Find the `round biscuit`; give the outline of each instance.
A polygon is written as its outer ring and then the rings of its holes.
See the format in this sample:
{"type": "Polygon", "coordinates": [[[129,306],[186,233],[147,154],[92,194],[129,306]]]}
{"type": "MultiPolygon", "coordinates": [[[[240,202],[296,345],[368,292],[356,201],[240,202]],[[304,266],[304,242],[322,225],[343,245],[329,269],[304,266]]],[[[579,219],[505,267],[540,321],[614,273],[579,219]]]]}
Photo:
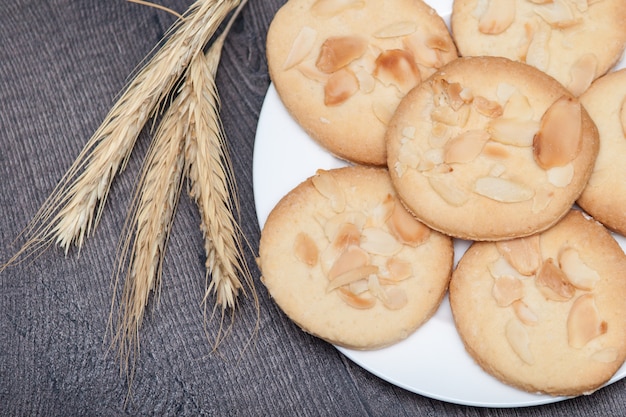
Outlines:
{"type": "Polygon", "coordinates": [[[500,56],[532,65],[555,78],[577,96],[584,92],[591,82],[605,73],[620,59],[626,45],[626,4],[623,0],[581,1],[565,0],[536,1],[522,0],[503,1],[497,0],[455,0],[451,17],[451,29],[460,54],[464,56],[500,56]]]}
{"type": "Polygon", "coordinates": [[[337,157],[360,164],[384,166],[386,162],[386,151],[384,140],[386,125],[402,96],[412,87],[431,74],[442,65],[457,57],[456,49],[444,20],[429,6],[421,0],[376,0],[370,1],[290,0],[278,10],[269,28],[266,43],[269,74],[279,96],[287,110],[308,135],[337,157]],[[321,53],[323,45],[330,45],[327,41],[334,39],[356,39],[361,48],[358,53],[335,65],[317,64],[321,55],[343,54],[345,47],[329,47],[329,54],[321,53]],[[326,86],[338,84],[341,94],[325,94],[326,86]]]}
{"type": "Polygon", "coordinates": [[[453,248],[451,238],[429,229],[410,216],[397,201],[386,168],[355,166],[326,171],[322,170],[293,189],[273,209],[262,230],[259,252],[259,262],[263,282],[271,296],[284,313],[305,331],[333,344],[354,349],[376,349],[399,341],[410,335],[435,312],[446,293],[453,262],[453,248]],[[402,244],[389,226],[390,213],[395,209],[401,210],[422,234],[419,241],[411,239],[402,244]],[[357,265],[365,266],[365,273],[352,284],[337,284],[341,274],[336,273],[342,255],[351,251],[368,254],[358,263],[346,268],[344,272],[358,269],[357,265]],[[340,231],[344,227],[355,227],[360,231],[349,239],[340,231]],[[401,275],[392,272],[392,265],[403,265],[406,273],[401,275]],[[358,235],[358,242],[353,239],[358,235]]]}
{"type": "Polygon", "coordinates": [[[461,258],[450,282],[449,297],[456,326],[467,351],[483,369],[505,383],[529,392],[565,396],[588,394],[603,386],[621,366],[626,358],[626,280],[622,279],[626,264],[626,257],[617,242],[603,226],[578,210],[573,210],[554,227],[538,235],[505,242],[475,242],[461,258]],[[538,272],[556,270],[565,274],[565,280],[557,280],[555,285],[546,285],[550,280],[538,277],[555,276],[538,272]],[[532,265],[519,259],[535,259],[535,272],[519,265],[532,265]]]}
{"type": "Polygon", "coordinates": [[[626,236],[626,181],[626,165],[623,161],[626,155],[626,69],[607,74],[595,81],[592,85],[581,97],[581,101],[596,124],[599,133],[600,145],[598,156],[589,181],[578,201],[579,205],[592,216],[609,228],[621,234],[626,236]]]}
{"type": "MultiPolygon", "coordinates": [[[[399,196],[413,214],[432,228],[462,239],[479,240],[498,240],[529,235],[548,228],[566,214],[582,191],[591,173],[598,150],[597,130],[592,120],[574,97],[554,79],[531,66],[499,57],[466,57],[451,62],[410,92],[400,103],[387,131],[388,163],[390,174],[399,196]],[[540,166],[541,155],[561,137],[562,127],[580,126],[565,139],[574,149],[571,156],[557,163],[540,166]],[[542,122],[549,109],[564,104],[578,111],[571,113],[576,120],[549,117],[559,121],[558,135],[546,135],[542,122]]],[[[562,155],[571,153],[559,150],[562,155]]]]}

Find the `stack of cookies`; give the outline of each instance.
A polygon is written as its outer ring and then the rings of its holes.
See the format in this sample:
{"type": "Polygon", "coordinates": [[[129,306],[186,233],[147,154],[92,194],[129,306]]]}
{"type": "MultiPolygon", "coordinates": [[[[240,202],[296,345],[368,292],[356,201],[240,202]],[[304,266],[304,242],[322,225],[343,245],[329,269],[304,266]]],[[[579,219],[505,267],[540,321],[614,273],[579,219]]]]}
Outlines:
{"type": "Polygon", "coordinates": [[[626,234],[626,194],[622,158],[626,153],[626,71],[607,73],[619,59],[626,44],[626,2],[618,0],[454,0],[450,31],[435,10],[420,0],[289,0],[277,13],[268,31],[267,54],[270,76],[285,107],[310,136],[332,154],[351,163],[348,168],[319,170],[285,196],[270,213],[261,235],[259,262],[265,286],[282,310],[304,330],[334,344],[355,349],[376,349],[403,340],[431,317],[448,291],[455,324],[467,351],[483,369],[508,384],[529,391],[563,396],[589,393],[604,385],[626,360],[626,256],[609,231],[626,234]],[[456,238],[473,242],[455,267],[453,242],[456,238]]]}

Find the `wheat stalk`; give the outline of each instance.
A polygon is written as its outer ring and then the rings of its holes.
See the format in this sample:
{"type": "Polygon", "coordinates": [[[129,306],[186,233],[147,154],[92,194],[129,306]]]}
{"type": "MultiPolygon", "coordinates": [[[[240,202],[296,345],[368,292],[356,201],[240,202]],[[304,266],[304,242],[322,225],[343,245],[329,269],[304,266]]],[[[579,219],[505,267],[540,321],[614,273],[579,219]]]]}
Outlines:
{"type": "Polygon", "coordinates": [[[213,35],[224,18],[239,2],[235,0],[198,0],[188,8],[184,19],[177,21],[168,32],[169,38],[141,70],[134,77],[88,142],[24,231],[26,242],[18,252],[6,263],[0,267],[0,271],[17,260],[24,254],[31,254],[55,241],[64,249],[67,254],[72,243],[80,249],[85,239],[98,224],[114,176],[125,167],[140,132],[149,118],[155,115],[164,100],[174,87],[192,59],[200,53],[205,44],[213,35]]]}
{"type": "Polygon", "coordinates": [[[125,264],[129,263],[126,275],[118,319],[118,327],[114,340],[117,344],[122,367],[132,372],[128,362],[135,357],[139,346],[139,330],[151,292],[159,288],[164,253],[184,173],[190,178],[190,194],[196,201],[200,210],[207,254],[206,272],[213,277],[207,293],[213,288],[218,289],[217,305],[221,305],[223,310],[234,307],[239,290],[243,288],[239,275],[252,287],[252,276],[242,260],[243,255],[238,237],[240,231],[234,219],[230,197],[234,190],[232,168],[225,152],[225,144],[217,108],[216,72],[225,38],[241,7],[245,4],[244,0],[232,17],[228,25],[205,54],[193,56],[177,94],[160,122],[145,162],[141,178],[122,241],[116,285],[125,264]]]}
{"type": "MultiPolygon", "coordinates": [[[[204,56],[199,56],[193,61],[188,73],[189,93],[195,104],[191,110],[189,122],[190,127],[185,146],[185,170],[190,186],[189,194],[195,201],[199,209],[201,220],[200,227],[204,237],[207,289],[203,300],[205,304],[212,293],[216,296],[216,307],[220,306],[223,319],[225,310],[230,309],[234,311],[238,294],[243,288],[241,277],[249,288],[254,288],[252,276],[243,260],[242,241],[243,236],[234,216],[236,200],[230,198],[236,195],[236,186],[226,140],[219,114],[220,101],[215,82],[215,78],[222,51],[225,38],[238,12],[246,4],[244,0],[231,18],[223,33],[217,38],[204,56]]],[[[216,345],[220,340],[219,334],[216,339],[216,345]]]]}
{"type": "Polygon", "coordinates": [[[174,106],[163,115],[145,160],[135,196],[125,228],[125,237],[122,241],[120,264],[129,262],[122,296],[120,321],[115,339],[118,344],[122,366],[128,367],[128,363],[138,347],[138,333],[151,292],[160,286],[162,267],[166,246],[183,181],[184,155],[184,133],[185,125],[180,123],[180,107],[174,106]]]}

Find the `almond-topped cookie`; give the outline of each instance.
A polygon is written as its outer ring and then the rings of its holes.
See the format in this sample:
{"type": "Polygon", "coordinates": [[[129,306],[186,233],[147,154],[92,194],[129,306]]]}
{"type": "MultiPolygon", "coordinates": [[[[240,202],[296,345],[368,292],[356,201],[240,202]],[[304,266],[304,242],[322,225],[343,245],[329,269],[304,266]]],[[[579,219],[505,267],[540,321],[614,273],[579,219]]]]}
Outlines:
{"type": "Polygon", "coordinates": [[[269,28],[267,39],[267,54],[269,73],[279,96],[289,112],[311,137],[336,156],[357,163],[369,165],[386,165],[386,152],[384,134],[388,122],[401,98],[412,88],[444,64],[458,57],[456,48],[442,18],[430,7],[420,0],[289,0],[276,14],[269,28]]]}
{"type": "Polygon", "coordinates": [[[626,45],[626,32],[623,27],[626,22],[626,2],[618,0],[454,0],[451,22],[453,36],[461,56],[500,56],[529,64],[551,75],[568,88],[576,97],[588,88],[592,81],[607,72],[620,58],[626,45]]]}
{"type": "Polygon", "coordinates": [[[626,256],[607,229],[578,210],[572,210],[556,225],[543,233],[523,238],[497,242],[474,242],[461,258],[450,282],[449,297],[455,323],[467,351],[482,368],[505,383],[527,391],[563,396],[571,396],[591,393],[610,380],[626,359],[626,294],[626,256]]]}
{"type": "Polygon", "coordinates": [[[626,165],[624,161],[626,157],[626,68],[610,73],[595,81],[592,85],[581,97],[581,101],[594,121],[599,131],[600,143],[600,150],[590,179],[581,196],[578,200],[578,204],[596,219],[615,231],[626,236],[626,165]]]}
{"type": "Polygon", "coordinates": [[[490,57],[471,57],[458,59],[448,64],[405,96],[392,119],[387,133],[388,163],[390,174],[399,197],[414,215],[429,226],[452,236],[472,240],[499,240],[529,235],[548,228],[567,213],[586,185],[598,152],[598,135],[595,125],[577,98],[573,97],[560,83],[534,67],[504,58],[490,57]]]}
{"type": "Polygon", "coordinates": [[[259,252],[259,263],[263,282],[271,296],[286,315],[304,330],[333,344],[355,349],[374,349],[386,346],[406,338],[435,313],[447,290],[453,264],[453,248],[451,238],[431,230],[408,213],[397,199],[386,169],[355,166],[326,171],[321,170],[288,193],[272,210],[262,230],[259,252]]]}

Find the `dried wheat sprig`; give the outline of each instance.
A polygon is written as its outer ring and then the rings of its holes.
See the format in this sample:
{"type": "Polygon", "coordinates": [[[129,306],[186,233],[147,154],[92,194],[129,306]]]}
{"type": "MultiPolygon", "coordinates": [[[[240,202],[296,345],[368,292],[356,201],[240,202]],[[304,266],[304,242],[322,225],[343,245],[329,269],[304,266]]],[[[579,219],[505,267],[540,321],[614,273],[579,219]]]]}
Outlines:
{"type": "Polygon", "coordinates": [[[177,21],[168,32],[169,38],[141,70],[134,77],[88,142],[24,231],[26,242],[18,252],[6,263],[0,267],[0,271],[25,254],[30,254],[55,240],[67,253],[73,242],[80,250],[84,240],[98,224],[111,184],[116,173],[124,169],[140,132],[149,118],[153,116],[186,69],[192,58],[200,53],[208,40],[212,37],[224,18],[239,2],[235,0],[198,0],[188,8],[183,20],[177,21]]]}
{"type": "Polygon", "coordinates": [[[179,107],[175,106],[165,113],[158,127],[144,163],[141,175],[124,232],[125,237],[121,241],[120,264],[118,274],[123,269],[121,265],[128,263],[121,303],[118,328],[115,340],[117,342],[122,366],[128,367],[128,363],[138,347],[139,329],[150,294],[160,287],[162,267],[166,246],[183,182],[184,156],[184,124],[180,123],[179,107]]]}
{"type": "MultiPolygon", "coordinates": [[[[125,229],[125,237],[121,242],[120,262],[115,287],[122,271],[128,263],[123,292],[119,310],[117,331],[114,340],[117,344],[122,367],[132,371],[128,366],[131,359],[135,358],[139,344],[139,329],[151,293],[159,287],[161,280],[161,268],[166,245],[183,177],[189,171],[186,161],[189,138],[194,137],[197,115],[204,111],[204,91],[197,92],[198,70],[202,68],[208,57],[213,57],[216,44],[220,51],[229,27],[216,39],[208,54],[198,54],[191,59],[183,81],[174,99],[160,121],[142,172],[142,176],[125,229]]],[[[214,84],[215,71],[211,74],[206,74],[200,70],[200,82],[209,81],[214,84]],[[204,75],[209,75],[209,80],[204,79],[204,75]]],[[[217,179],[216,183],[203,184],[206,188],[221,187],[222,181],[217,179]]],[[[207,114],[200,117],[219,118],[218,114],[207,114]]],[[[247,271],[244,267],[234,267],[234,272],[247,271]]],[[[240,284],[229,297],[234,300],[240,284]]],[[[234,235],[233,231],[223,228],[221,232],[234,235]]],[[[234,263],[240,262],[238,258],[225,260],[234,263]]]]}
{"type": "MultiPolygon", "coordinates": [[[[202,231],[205,243],[207,289],[204,298],[205,307],[211,294],[215,294],[216,302],[215,307],[221,307],[222,317],[227,309],[234,311],[239,291],[244,290],[244,282],[250,289],[254,289],[253,278],[243,259],[242,241],[243,235],[235,218],[237,195],[232,165],[228,152],[226,139],[219,114],[220,101],[215,81],[216,73],[220,60],[225,38],[238,13],[245,4],[244,0],[233,15],[224,31],[213,43],[205,55],[197,57],[190,66],[188,74],[189,94],[193,96],[194,106],[191,110],[189,123],[190,127],[185,146],[185,171],[190,184],[189,194],[196,201],[200,214],[202,231]]],[[[219,334],[216,339],[216,345],[220,339],[219,334]]]]}

